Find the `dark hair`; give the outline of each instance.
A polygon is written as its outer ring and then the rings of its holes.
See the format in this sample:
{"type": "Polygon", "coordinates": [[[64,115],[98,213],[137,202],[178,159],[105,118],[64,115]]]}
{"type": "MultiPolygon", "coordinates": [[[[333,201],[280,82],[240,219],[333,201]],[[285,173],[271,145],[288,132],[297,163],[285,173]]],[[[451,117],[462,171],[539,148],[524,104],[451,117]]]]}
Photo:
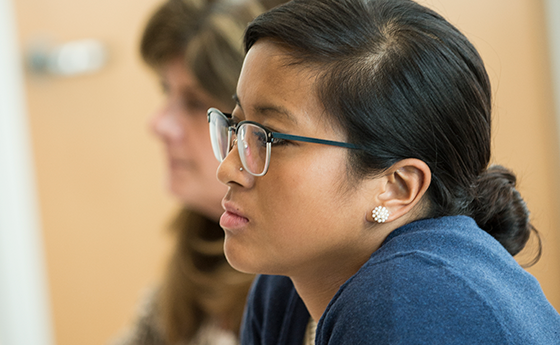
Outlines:
{"type": "Polygon", "coordinates": [[[454,215],[467,215],[473,217],[479,226],[493,236],[513,255],[523,249],[531,233],[538,234],[529,221],[529,213],[523,200],[515,189],[516,179],[510,171],[500,166],[488,167],[491,153],[491,87],[484,65],[477,51],[464,35],[437,13],[410,0],[295,0],[262,15],[250,24],[245,35],[246,52],[260,39],[269,39],[286,48],[290,65],[319,67],[316,92],[328,115],[343,129],[349,142],[365,149],[350,151],[349,165],[353,176],[360,178],[380,173],[402,159],[416,158],[425,162],[431,170],[432,181],[427,193],[429,200],[426,218],[454,215]]]}

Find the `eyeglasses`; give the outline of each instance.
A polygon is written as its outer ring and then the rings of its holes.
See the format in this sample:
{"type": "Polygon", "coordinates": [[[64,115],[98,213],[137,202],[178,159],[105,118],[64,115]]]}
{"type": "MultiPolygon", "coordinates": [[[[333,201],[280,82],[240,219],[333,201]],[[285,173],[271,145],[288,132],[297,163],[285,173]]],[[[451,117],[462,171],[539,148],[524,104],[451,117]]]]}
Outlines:
{"type": "Polygon", "coordinates": [[[321,144],[342,147],[352,149],[360,149],[354,145],[347,143],[320,139],[286,134],[271,131],[260,124],[252,121],[242,121],[236,124],[232,121],[231,114],[225,114],[214,108],[208,109],[208,119],[212,146],[215,157],[221,162],[224,160],[235,144],[236,141],[241,161],[245,170],[255,176],[262,176],[266,174],[270,165],[271,150],[273,143],[277,143],[283,140],[288,140],[321,144]]]}

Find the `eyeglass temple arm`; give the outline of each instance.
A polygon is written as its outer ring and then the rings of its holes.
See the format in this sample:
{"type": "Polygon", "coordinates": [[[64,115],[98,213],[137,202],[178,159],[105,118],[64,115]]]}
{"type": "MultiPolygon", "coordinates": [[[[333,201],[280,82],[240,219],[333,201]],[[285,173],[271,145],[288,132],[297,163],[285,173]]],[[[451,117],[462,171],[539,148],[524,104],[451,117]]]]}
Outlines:
{"type": "MultiPolygon", "coordinates": [[[[272,136],[274,140],[274,138],[290,140],[305,142],[321,144],[333,146],[342,147],[350,149],[363,149],[361,148],[349,143],[313,138],[308,137],[285,134],[276,132],[272,132],[272,136]]],[[[233,126],[233,122],[231,113],[224,113],[217,111],[222,114],[223,114],[227,121],[229,126],[233,126]]],[[[208,112],[208,118],[209,118],[211,110],[217,110],[212,108],[208,112]]]]}
{"type": "Polygon", "coordinates": [[[273,132],[272,134],[273,138],[283,139],[290,140],[305,142],[321,144],[342,147],[352,149],[362,149],[350,143],[348,143],[335,141],[306,137],[273,132]]]}

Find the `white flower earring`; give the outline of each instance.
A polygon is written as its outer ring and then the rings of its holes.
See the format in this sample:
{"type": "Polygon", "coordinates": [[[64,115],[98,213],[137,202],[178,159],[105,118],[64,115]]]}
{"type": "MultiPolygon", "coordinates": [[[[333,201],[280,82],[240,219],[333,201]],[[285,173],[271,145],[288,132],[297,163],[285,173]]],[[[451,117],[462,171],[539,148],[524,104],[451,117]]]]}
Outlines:
{"type": "Polygon", "coordinates": [[[388,218],[390,214],[388,210],[385,206],[378,206],[372,211],[372,215],[373,219],[379,223],[384,223],[388,218]]]}

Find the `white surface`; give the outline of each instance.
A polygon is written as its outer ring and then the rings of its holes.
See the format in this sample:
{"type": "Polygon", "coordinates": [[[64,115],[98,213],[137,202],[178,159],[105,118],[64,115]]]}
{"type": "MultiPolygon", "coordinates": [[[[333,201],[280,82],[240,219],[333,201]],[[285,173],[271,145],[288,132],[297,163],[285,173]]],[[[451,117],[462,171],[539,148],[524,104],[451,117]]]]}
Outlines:
{"type": "Polygon", "coordinates": [[[555,110],[557,126],[557,133],[560,133],[560,0],[545,0],[544,3],[548,34],[551,68],[553,83],[553,91],[555,106],[555,110]]]}
{"type": "Polygon", "coordinates": [[[53,345],[53,339],[49,308],[42,240],[39,225],[26,114],[21,61],[17,50],[14,14],[11,0],[0,0],[0,192],[0,345],[53,345]]]}
{"type": "Polygon", "coordinates": [[[106,50],[104,46],[101,42],[91,39],[86,39],[82,40],[69,42],[59,47],[52,54],[49,65],[51,73],[63,75],[75,75],[95,72],[99,70],[105,65],[106,59],[106,50]]]}

